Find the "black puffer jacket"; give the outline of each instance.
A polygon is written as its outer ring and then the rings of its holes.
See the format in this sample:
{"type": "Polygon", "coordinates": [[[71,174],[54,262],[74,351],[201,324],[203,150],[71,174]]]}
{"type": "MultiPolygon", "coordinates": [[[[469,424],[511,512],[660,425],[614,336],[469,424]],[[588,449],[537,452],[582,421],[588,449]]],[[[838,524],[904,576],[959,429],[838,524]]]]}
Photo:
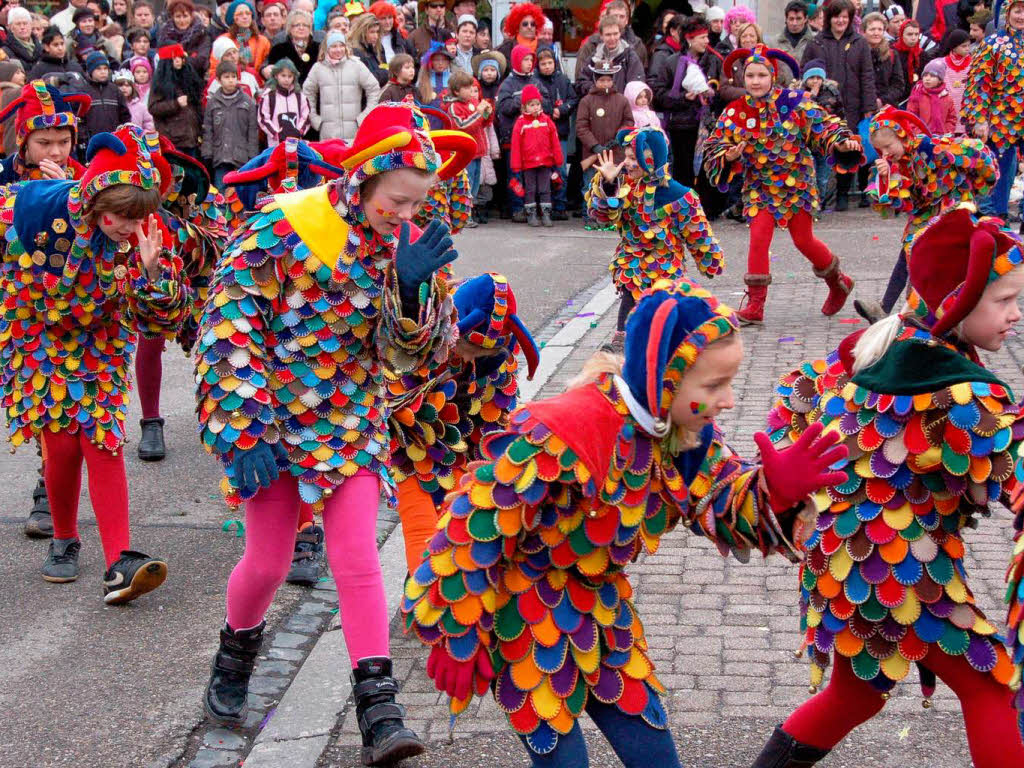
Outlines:
{"type": "MultiPolygon", "coordinates": [[[[655,69],[651,71],[648,79],[653,93],[653,109],[664,114],[664,127],[667,131],[688,130],[698,128],[702,112],[702,101],[698,99],[687,99],[681,87],[678,94],[671,93],[677,69],[684,53],[678,52],[668,57],[660,58],[655,69]]],[[[714,85],[711,81],[719,82],[722,76],[721,61],[715,53],[708,49],[697,62],[710,84],[714,85]]],[[[685,71],[680,74],[685,77],[685,71]]]]}
{"type": "Polygon", "coordinates": [[[854,131],[865,114],[874,112],[877,107],[874,69],[872,63],[870,46],[865,38],[850,28],[837,40],[829,29],[824,30],[809,42],[803,56],[802,65],[814,59],[821,59],[826,63],[825,71],[839,83],[842,99],[845,107],[847,125],[854,131]]]}
{"type": "Polygon", "coordinates": [[[906,86],[906,82],[900,58],[890,49],[888,59],[883,61],[877,51],[871,50],[877,98],[881,100],[883,106],[888,105],[897,106],[903,99],[906,86]]]}
{"type": "Polygon", "coordinates": [[[552,111],[552,101],[546,84],[534,73],[525,75],[512,71],[502,83],[498,91],[497,102],[496,131],[501,145],[510,144],[512,129],[522,110],[521,95],[523,88],[528,84],[533,84],[540,90],[542,101],[542,106],[544,113],[550,115],[552,111]]]}

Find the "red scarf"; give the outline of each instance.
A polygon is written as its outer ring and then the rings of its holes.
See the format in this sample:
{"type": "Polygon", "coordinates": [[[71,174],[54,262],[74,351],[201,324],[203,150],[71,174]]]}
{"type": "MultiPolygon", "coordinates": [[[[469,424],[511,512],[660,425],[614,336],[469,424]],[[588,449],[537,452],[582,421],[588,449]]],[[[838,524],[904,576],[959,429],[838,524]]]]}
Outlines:
{"type": "Polygon", "coordinates": [[[945,57],[946,68],[956,72],[961,72],[965,70],[970,66],[972,58],[970,54],[962,57],[958,57],[952,52],[945,57]]]}
{"type": "Polygon", "coordinates": [[[919,42],[915,47],[911,48],[904,42],[903,37],[904,31],[910,22],[910,19],[902,23],[899,29],[897,40],[893,42],[893,47],[897,50],[907,54],[907,75],[909,83],[913,83],[918,80],[920,73],[921,57],[922,51],[919,42]]]}
{"type": "Polygon", "coordinates": [[[664,41],[673,51],[677,51],[681,50],[681,43],[671,36],[665,36],[664,41]]]}

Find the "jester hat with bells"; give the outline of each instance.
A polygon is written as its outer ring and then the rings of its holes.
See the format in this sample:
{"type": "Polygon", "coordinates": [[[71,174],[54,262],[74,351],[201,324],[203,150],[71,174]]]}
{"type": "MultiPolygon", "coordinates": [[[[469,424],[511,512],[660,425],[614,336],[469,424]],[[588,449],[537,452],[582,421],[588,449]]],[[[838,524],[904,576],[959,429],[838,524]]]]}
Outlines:
{"type": "Polygon", "coordinates": [[[236,193],[246,210],[257,210],[271,195],[310,188],[343,175],[345,169],[325,158],[325,154],[340,157],[349,147],[342,142],[333,140],[313,143],[294,138],[287,138],[276,146],[265,150],[240,168],[225,175],[224,183],[235,188],[236,193]]]}
{"type": "Polygon", "coordinates": [[[801,70],[800,66],[792,56],[782,50],[771,48],[763,44],[758,44],[751,49],[738,48],[731,52],[725,59],[723,65],[723,72],[725,76],[731,76],[735,67],[739,64],[742,72],[751,64],[760,64],[766,67],[773,78],[773,83],[778,81],[778,67],[779,61],[789,67],[791,72],[799,73],[801,70]]]}
{"type": "Polygon", "coordinates": [[[886,106],[872,117],[869,123],[869,136],[883,129],[890,129],[905,147],[915,148],[926,138],[930,139],[932,135],[926,124],[916,115],[906,111],[898,109],[890,105],[886,106]]]}
{"type": "Polygon", "coordinates": [[[1003,222],[995,217],[977,216],[973,205],[965,202],[933,219],[912,241],[909,260],[909,281],[913,289],[908,299],[913,316],[936,337],[941,337],[955,329],[978,304],[987,285],[1022,264],[1024,256],[1020,239],[1002,226],[1003,222]]]}
{"type": "Polygon", "coordinates": [[[657,208],[679,199],[688,191],[686,187],[671,178],[671,173],[668,157],[669,150],[664,133],[659,129],[651,127],[623,129],[616,134],[616,143],[633,151],[639,166],[643,174],[642,179],[646,182],[657,186],[652,207],[657,208]]]}
{"type": "Polygon", "coordinates": [[[33,80],[23,85],[20,95],[0,111],[0,122],[5,122],[14,116],[16,123],[16,142],[20,153],[27,138],[33,131],[52,128],[67,128],[71,130],[72,146],[76,142],[79,119],[87,113],[91,105],[91,98],[86,94],[80,93],[64,95],[57,88],[48,85],[42,80],[33,80]]]}
{"type": "Polygon", "coordinates": [[[622,392],[631,413],[643,431],[658,438],[668,438],[673,431],[670,415],[671,406],[682,377],[698,356],[709,345],[739,330],[739,324],[733,309],[719,302],[714,295],[690,280],[684,279],[678,281],[658,280],[641,297],[626,323],[625,358],[621,377],[629,391],[622,392]]]}
{"type": "MultiPolygon", "coordinates": [[[[506,350],[514,354],[516,341],[527,361],[527,379],[532,380],[539,362],[539,351],[532,336],[516,313],[517,305],[515,295],[505,276],[495,273],[484,273],[458,284],[454,289],[454,301],[459,317],[457,325],[461,337],[468,342],[486,350],[506,350]]],[[[502,358],[495,356],[500,362],[502,358]]]]}

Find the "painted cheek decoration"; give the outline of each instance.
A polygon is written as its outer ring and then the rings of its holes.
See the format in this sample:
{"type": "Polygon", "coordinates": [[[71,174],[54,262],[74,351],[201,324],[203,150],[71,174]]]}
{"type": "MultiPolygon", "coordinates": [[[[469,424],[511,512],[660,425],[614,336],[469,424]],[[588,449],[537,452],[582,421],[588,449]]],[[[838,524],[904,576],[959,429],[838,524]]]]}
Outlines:
{"type": "Polygon", "coordinates": [[[701,413],[708,409],[706,403],[699,403],[696,401],[691,401],[690,406],[691,412],[696,415],[701,413]]]}
{"type": "Polygon", "coordinates": [[[398,217],[398,211],[388,209],[384,209],[379,206],[375,206],[376,213],[382,217],[387,218],[398,217]]]}
{"type": "Polygon", "coordinates": [[[104,214],[102,218],[102,223],[106,226],[113,226],[114,224],[112,218],[108,215],[104,214]]]}

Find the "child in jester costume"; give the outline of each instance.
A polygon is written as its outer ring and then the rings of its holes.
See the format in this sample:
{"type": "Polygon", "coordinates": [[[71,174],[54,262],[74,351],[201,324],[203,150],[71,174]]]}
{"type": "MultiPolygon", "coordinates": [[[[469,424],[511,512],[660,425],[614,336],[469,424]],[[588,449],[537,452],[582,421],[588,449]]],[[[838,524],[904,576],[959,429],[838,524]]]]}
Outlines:
{"type": "Polygon", "coordinates": [[[971,202],[988,191],[996,181],[997,173],[994,157],[980,140],[950,135],[932,136],[926,125],[916,115],[887,106],[871,118],[869,126],[870,140],[879,154],[867,192],[875,209],[884,217],[902,213],[908,217],[901,249],[881,302],[855,300],[854,305],[860,315],[873,322],[891,312],[903,293],[907,282],[907,251],[914,235],[939,213],[962,202],[971,202]]]}
{"type": "Polygon", "coordinates": [[[248,683],[262,640],[264,616],[291,563],[300,502],[311,504],[323,517],[326,553],[338,586],[342,626],[352,665],[353,686],[365,765],[385,764],[423,751],[422,741],[403,724],[389,653],[388,616],[374,530],[382,481],[387,482],[388,443],[384,383],[429,361],[446,359],[455,338],[454,309],[446,284],[434,273],[457,256],[444,223],[434,222],[414,241],[408,225],[437,177],[448,178],[472,160],[476,142],[463,132],[429,132],[424,116],[411,105],[386,104],[367,114],[345,158],[346,174],[327,185],[276,196],[237,231],[214,273],[196,352],[197,399],[202,442],[225,466],[224,490],[229,504],[245,504],[246,548],[227,585],[227,615],[204,701],[209,716],[231,724],[245,721],[248,683]],[[439,153],[452,153],[443,164],[439,153]]]}
{"type": "Polygon", "coordinates": [[[22,181],[51,179],[56,180],[73,180],[81,178],[85,168],[70,155],[76,144],[79,120],[90,110],[91,98],[86,94],[63,94],[56,88],[39,79],[24,85],[19,96],[0,111],[0,124],[14,117],[16,126],[15,138],[17,150],[3,160],[0,169],[0,186],[22,181]]]}
{"type": "Polygon", "coordinates": [[[961,205],[935,219],[914,238],[909,255],[910,308],[846,339],[827,359],[808,362],[781,380],[778,401],[768,420],[772,440],[782,447],[814,426],[843,437],[851,455],[842,470],[843,479],[815,494],[820,513],[801,568],[801,608],[812,665],[812,687],[819,686],[831,656],[834,668],[827,687],[796,710],[774,733],[755,764],[757,768],[814,765],[853,729],[882,710],[891,690],[917,662],[927,697],[938,675],[959,697],[974,767],[985,768],[1024,765],[1024,749],[1010,702],[1015,667],[996,629],[976,606],[967,582],[963,529],[1020,486],[1013,472],[1024,432],[1020,408],[1008,386],[980,364],[977,350],[997,351],[1021,315],[1016,302],[1024,286],[1024,254],[1020,240],[993,219],[973,216],[973,206],[961,205]]]}
{"type": "Polygon", "coordinates": [[[991,194],[980,202],[982,211],[1006,219],[1008,214],[1010,191],[1018,167],[1018,155],[1024,145],[1024,0],[997,0],[994,9],[995,32],[987,36],[972,58],[962,105],[963,120],[973,134],[988,145],[996,156],[1000,179],[991,194]]]}
{"type": "MultiPolygon", "coordinates": [[[[53,179],[65,180],[81,178],[84,167],[70,156],[76,143],[79,118],[88,111],[91,101],[87,94],[63,96],[57,89],[47,85],[42,81],[33,81],[23,86],[20,95],[0,112],[0,122],[5,122],[13,117],[16,122],[15,138],[17,150],[2,161],[0,169],[0,186],[32,180],[53,179]]],[[[24,527],[25,534],[32,538],[50,538],[53,534],[53,525],[41,465],[39,481],[33,492],[33,505],[24,527]]]]}
{"type": "MultiPolygon", "coordinates": [[[[183,280],[191,298],[191,311],[184,319],[175,338],[186,355],[190,355],[197,337],[199,320],[207,296],[210,277],[237,221],[232,216],[224,198],[212,184],[205,166],[187,154],[178,152],[170,140],[159,136],[160,152],[171,168],[173,181],[162,203],[159,216],[170,237],[171,246],[182,259],[184,267],[183,280]]],[[[162,384],[162,356],[167,340],[162,337],[141,338],[135,359],[135,375],[142,414],[140,425],[141,432],[137,453],[142,461],[160,461],[166,456],[166,449],[163,430],[164,420],[160,413],[160,395],[162,384]]]]}
{"type": "Polygon", "coordinates": [[[840,118],[828,114],[804,92],[781,88],[776,84],[779,61],[795,72],[800,68],[788,54],[759,44],[752,49],[733,50],[723,65],[726,73],[740,63],[746,95],[730,103],[720,115],[716,127],[705,143],[704,164],[710,181],[724,191],[735,176],[743,175],[744,216],[750,221],[750,242],[748,251],[746,304],[737,315],[743,324],[761,323],[771,280],[769,250],[776,227],[787,228],[796,248],[811,262],[815,275],[826,281],[829,291],[821,312],[832,316],[841,310],[854,284],[840,269],[839,260],[824,243],[814,237],[812,217],[819,205],[812,149],[829,158],[839,172],[853,172],[862,162],[859,140],[840,118]]]}
{"type": "Polygon", "coordinates": [[[469,465],[456,490],[446,498],[438,531],[429,543],[427,556],[408,580],[402,606],[407,628],[431,648],[427,672],[450,697],[456,715],[493,682],[495,698],[536,766],[585,766],[586,746],[577,719],[586,710],[627,766],[680,766],[659,696],[664,690],[655,675],[625,569],[641,552],[655,552],[661,536],[680,523],[715,542],[721,552],[745,558],[754,550],[799,559],[791,538],[806,496],[838,475],[826,468],[847,454],[832,438],[810,431],[794,448],[776,453],[765,435],[759,435],[763,465],[745,461],[730,450],[713,419],[734,404],[731,383],[740,366],[743,350],[734,313],[697,285],[659,280],[644,294],[627,322],[625,359],[603,354],[604,369],[594,379],[555,398],[519,408],[507,426],[483,438],[482,460],[469,465]]]}
{"type": "Polygon", "coordinates": [[[73,582],[78,576],[77,512],[83,460],[89,469],[89,491],[105,555],[104,598],[109,605],[127,602],[160,585],[166,576],[166,563],[129,549],[128,493],[122,449],[125,438],[124,423],[130,379],[129,368],[138,335],[174,335],[188,310],[189,298],[181,280],[182,261],[165,247],[164,235],[155,214],[173,178],[152,139],[130,124],[113,133],[99,134],[90,141],[86,173],[77,181],[35,181],[5,187],[0,202],[0,226],[4,231],[1,281],[4,311],[0,332],[0,381],[13,447],[41,438],[46,454],[45,473],[55,534],[43,570],[44,579],[54,582],[73,582]]]}
{"type": "Polygon", "coordinates": [[[685,273],[684,247],[689,250],[701,275],[710,279],[723,271],[725,259],[695,192],[672,179],[668,162],[668,148],[664,133],[657,128],[647,128],[620,130],[615,141],[625,147],[625,162],[616,165],[611,150],[601,152],[591,187],[586,195],[587,215],[597,222],[616,225],[621,237],[609,268],[621,297],[616,334],[611,346],[621,352],[626,319],[640,295],[659,279],[677,279],[685,273]],[[624,166],[626,170],[625,178],[619,178],[624,166]]]}
{"type": "Polygon", "coordinates": [[[454,489],[468,462],[480,459],[480,444],[486,435],[507,427],[509,414],[516,406],[518,391],[516,354],[521,352],[527,360],[527,378],[533,377],[540,356],[533,338],[517,316],[517,299],[505,276],[488,272],[453,286],[460,338],[451,356],[440,369],[424,367],[393,382],[389,388],[394,399],[389,424],[392,442],[391,471],[397,487],[398,511],[401,520],[409,573],[414,572],[422,559],[427,540],[433,537],[444,496],[454,489]]]}

